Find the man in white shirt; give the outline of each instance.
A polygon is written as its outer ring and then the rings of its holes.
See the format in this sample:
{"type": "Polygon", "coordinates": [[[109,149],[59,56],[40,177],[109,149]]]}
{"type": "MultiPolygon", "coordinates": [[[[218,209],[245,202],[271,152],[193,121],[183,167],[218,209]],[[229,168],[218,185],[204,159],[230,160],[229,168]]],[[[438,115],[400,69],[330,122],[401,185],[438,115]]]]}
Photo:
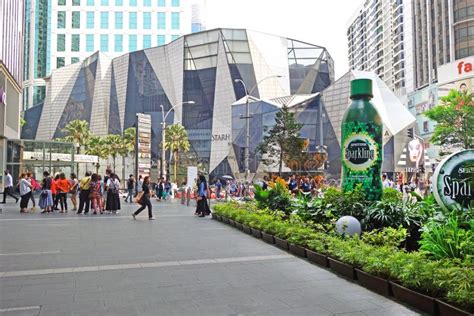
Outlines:
{"type": "Polygon", "coordinates": [[[13,188],[13,180],[9,170],[5,170],[4,172],[5,176],[3,198],[3,202],[0,203],[5,204],[7,195],[8,195],[14,198],[17,203],[19,199],[19,198],[12,194],[13,188]]]}
{"type": "Polygon", "coordinates": [[[390,188],[392,186],[390,180],[388,179],[386,174],[383,174],[382,177],[383,188],[390,188]]]}

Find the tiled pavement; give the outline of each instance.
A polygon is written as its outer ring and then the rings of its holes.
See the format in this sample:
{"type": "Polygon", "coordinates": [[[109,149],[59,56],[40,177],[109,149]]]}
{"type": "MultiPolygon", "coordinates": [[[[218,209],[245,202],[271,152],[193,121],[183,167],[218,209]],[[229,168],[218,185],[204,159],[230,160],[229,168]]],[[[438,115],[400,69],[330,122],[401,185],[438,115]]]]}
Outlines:
{"type": "Polygon", "coordinates": [[[72,213],[64,214],[42,215],[38,213],[20,214],[15,204],[7,204],[0,215],[0,315],[242,315],[418,315],[418,313],[398,303],[369,291],[358,285],[243,233],[208,218],[197,218],[192,215],[193,209],[170,202],[160,203],[154,202],[156,221],[147,221],[145,210],[134,222],[130,215],[136,205],[126,204],[119,215],[79,216],[72,213]]]}

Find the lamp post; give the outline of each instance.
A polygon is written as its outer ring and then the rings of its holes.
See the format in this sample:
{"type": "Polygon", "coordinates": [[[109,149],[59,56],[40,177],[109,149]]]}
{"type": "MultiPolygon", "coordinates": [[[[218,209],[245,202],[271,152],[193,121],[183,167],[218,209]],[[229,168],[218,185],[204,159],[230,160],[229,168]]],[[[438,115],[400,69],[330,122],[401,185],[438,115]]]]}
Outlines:
{"type": "Polygon", "coordinates": [[[165,150],[165,143],[166,123],[166,119],[172,110],[174,110],[178,105],[191,104],[195,104],[195,102],[193,101],[186,101],[174,105],[165,113],[163,104],[160,105],[162,114],[162,150],[160,168],[160,177],[162,177],[165,175],[164,173],[166,169],[164,168],[166,151],[165,150]]]}
{"type": "Polygon", "coordinates": [[[251,88],[249,92],[245,83],[242,79],[235,79],[234,82],[240,82],[243,86],[245,90],[246,96],[246,115],[240,118],[246,120],[246,137],[244,151],[244,162],[245,176],[245,180],[248,180],[249,174],[250,173],[249,166],[249,161],[250,155],[249,151],[250,143],[250,118],[252,118],[249,108],[249,97],[253,91],[257,88],[259,84],[265,80],[272,78],[281,78],[284,76],[278,75],[271,75],[273,76],[268,76],[260,80],[251,88]]]}

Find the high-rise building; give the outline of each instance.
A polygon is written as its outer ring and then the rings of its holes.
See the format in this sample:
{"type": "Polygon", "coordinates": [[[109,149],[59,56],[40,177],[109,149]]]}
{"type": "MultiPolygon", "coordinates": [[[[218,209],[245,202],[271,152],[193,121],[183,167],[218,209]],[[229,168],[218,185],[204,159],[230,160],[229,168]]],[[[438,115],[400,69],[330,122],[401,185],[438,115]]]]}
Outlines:
{"type": "MultiPolygon", "coordinates": [[[[23,72],[23,60],[22,56],[23,42],[23,2],[16,0],[2,0],[0,3],[0,17],[2,17],[2,21],[0,21],[0,116],[0,168],[5,171],[6,143],[6,139],[19,139],[20,127],[21,87],[23,72]]],[[[0,182],[3,182],[2,178],[0,178],[0,182]]]]}
{"type": "Polygon", "coordinates": [[[413,66],[412,49],[412,0],[366,0],[363,4],[355,13],[349,24],[347,32],[349,53],[349,67],[354,70],[374,71],[385,83],[391,89],[398,95],[404,95],[409,91],[413,90],[413,72],[409,69],[413,66]]]}
{"type": "Polygon", "coordinates": [[[25,25],[26,29],[25,44],[24,97],[23,105],[25,109],[42,102],[45,97],[46,85],[44,78],[50,75],[52,70],[81,61],[95,52],[100,51],[112,59],[125,53],[166,44],[185,34],[190,33],[192,29],[191,16],[192,0],[25,0],[25,25]]]}
{"type": "Polygon", "coordinates": [[[474,55],[474,0],[414,0],[414,43],[415,67],[415,88],[419,89],[437,81],[438,76],[437,69],[440,66],[461,58],[474,55]]]}

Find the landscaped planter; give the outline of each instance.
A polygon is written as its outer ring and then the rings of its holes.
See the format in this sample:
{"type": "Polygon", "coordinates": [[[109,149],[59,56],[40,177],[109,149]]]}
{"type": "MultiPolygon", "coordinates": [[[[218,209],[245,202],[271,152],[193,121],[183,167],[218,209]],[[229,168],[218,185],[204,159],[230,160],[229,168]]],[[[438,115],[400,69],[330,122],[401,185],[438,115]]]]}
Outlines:
{"type": "Polygon", "coordinates": [[[390,289],[388,280],[375,276],[374,276],[359,269],[355,269],[358,282],[367,288],[373,291],[383,295],[388,296],[390,295],[390,289]]]}
{"type": "Polygon", "coordinates": [[[272,244],[274,244],[275,243],[274,236],[270,234],[268,234],[264,232],[262,232],[262,239],[266,242],[272,244]]]}
{"type": "Polygon", "coordinates": [[[254,236],[256,238],[261,239],[262,237],[261,231],[260,231],[256,229],[252,228],[251,230],[252,236],[254,236]]]}
{"type": "Polygon", "coordinates": [[[242,224],[242,229],[245,233],[250,234],[251,234],[251,228],[249,226],[242,224]]]}
{"type": "Polygon", "coordinates": [[[354,270],[353,266],[344,263],[330,257],[328,257],[329,265],[330,268],[339,274],[348,278],[352,279],[356,279],[355,271],[354,270]]]}
{"type": "Polygon", "coordinates": [[[282,249],[287,251],[288,249],[288,242],[285,240],[275,236],[274,238],[276,246],[282,249]]]}
{"type": "Polygon", "coordinates": [[[212,218],[213,219],[217,220],[217,217],[218,215],[214,213],[211,214],[212,218]]]}
{"type": "Polygon", "coordinates": [[[228,224],[233,227],[235,227],[235,221],[231,219],[228,219],[228,224]]]}
{"type": "Polygon", "coordinates": [[[222,222],[226,224],[230,223],[229,222],[229,219],[226,217],[222,217],[222,222]]]}
{"type": "Polygon", "coordinates": [[[215,214],[215,219],[219,221],[222,221],[222,216],[217,214],[215,214]]]}
{"type": "Polygon", "coordinates": [[[244,229],[243,228],[241,223],[237,222],[235,222],[235,227],[240,230],[244,229]]]}
{"type": "Polygon", "coordinates": [[[291,244],[289,244],[289,251],[293,254],[303,258],[306,257],[305,248],[297,245],[291,244]]]}
{"type": "Polygon", "coordinates": [[[442,316],[464,316],[473,315],[473,314],[453,306],[440,300],[436,299],[435,302],[438,308],[439,315],[442,316]]]}
{"type": "Polygon", "coordinates": [[[393,295],[396,299],[413,306],[419,309],[432,315],[436,314],[435,313],[435,300],[431,297],[417,292],[409,289],[391,281],[389,281],[393,295]]]}
{"type": "Polygon", "coordinates": [[[329,267],[328,260],[327,256],[321,254],[308,249],[306,249],[306,255],[309,261],[310,261],[318,265],[325,267],[329,267]]]}

